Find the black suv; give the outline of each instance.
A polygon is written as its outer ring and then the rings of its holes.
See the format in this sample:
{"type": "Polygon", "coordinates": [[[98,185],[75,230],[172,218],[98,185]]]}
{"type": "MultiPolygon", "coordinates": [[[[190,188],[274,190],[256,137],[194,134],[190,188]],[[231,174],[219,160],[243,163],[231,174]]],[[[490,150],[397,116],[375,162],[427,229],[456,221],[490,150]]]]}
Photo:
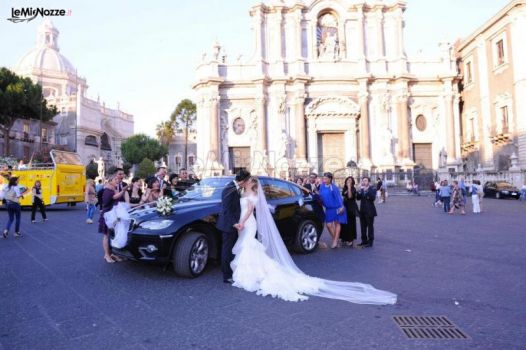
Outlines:
{"type": "MultiPolygon", "coordinates": [[[[171,263],[178,275],[186,277],[197,277],[204,271],[209,259],[220,259],[221,245],[221,234],[215,227],[216,220],[221,207],[221,192],[228,182],[232,181],[234,177],[213,177],[204,179],[190,187],[174,204],[172,213],[167,216],[160,215],[154,207],[143,206],[131,211],[132,221],[128,235],[127,245],[121,249],[112,248],[115,254],[134,260],[160,263],[166,265],[171,263]]],[[[269,177],[258,177],[263,188],[270,208],[285,243],[295,251],[301,253],[312,253],[316,248],[324,225],[313,210],[313,200],[308,191],[293,183],[269,177]]]]}

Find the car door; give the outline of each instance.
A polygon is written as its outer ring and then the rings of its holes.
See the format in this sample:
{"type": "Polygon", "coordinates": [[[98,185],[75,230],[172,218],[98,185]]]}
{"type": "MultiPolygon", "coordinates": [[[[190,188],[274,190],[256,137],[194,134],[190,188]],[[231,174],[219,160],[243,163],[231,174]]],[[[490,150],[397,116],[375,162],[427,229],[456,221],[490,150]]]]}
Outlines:
{"type": "Polygon", "coordinates": [[[297,209],[298,205],[295,195],[287,182],[275,179],[261,179],[262,186],[267,199],[268,204],[280,232],[286,240],[295,234],[294,220],[293,219],[297,209]]]}
{"type": "Polygon", "coordinates": [[[485,195],[489,196],[494,197],[496,192],[496,184],[493,182],[488,182],[487,184],[486,191],[485,195]]]}

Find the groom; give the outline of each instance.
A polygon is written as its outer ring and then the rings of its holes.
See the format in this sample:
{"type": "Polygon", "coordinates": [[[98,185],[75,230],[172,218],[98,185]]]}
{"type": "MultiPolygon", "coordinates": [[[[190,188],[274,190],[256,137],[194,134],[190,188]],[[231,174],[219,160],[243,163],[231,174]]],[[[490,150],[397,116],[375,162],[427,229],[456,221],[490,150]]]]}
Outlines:
{"type": "Polygon", "coordinates": [[[221,208],[216,225],[217,229],[222,232],[222,242],[221,265],[224,283],[233,283],[232,276],[233,272],[230,266],[233,256],[232,250],[238,238],[239,223],[241,211],[240,205],[241,191],[244,184],[251,176],[250,172],[241,169],[236,175],[234,180],[226,185],[222,192],[222,199],[221,208]]]}

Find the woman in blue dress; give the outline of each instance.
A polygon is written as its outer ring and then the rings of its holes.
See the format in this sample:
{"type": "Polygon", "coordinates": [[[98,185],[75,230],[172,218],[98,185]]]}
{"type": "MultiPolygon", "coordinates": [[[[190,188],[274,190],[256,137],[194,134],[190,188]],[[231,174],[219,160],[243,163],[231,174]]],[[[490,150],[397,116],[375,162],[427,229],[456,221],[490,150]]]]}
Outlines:
{"type": "Polygon", "coordinates": [[[347,217],[341,194],[339,188],[333,182],[333,174],[327,171],[323,176],[323,182],[320,186],[319,192],[325,211],[325,222],[333,240],[331,248],[337,248],[339,243],[341,228],[341,224],[347,224],[347,217]]]}

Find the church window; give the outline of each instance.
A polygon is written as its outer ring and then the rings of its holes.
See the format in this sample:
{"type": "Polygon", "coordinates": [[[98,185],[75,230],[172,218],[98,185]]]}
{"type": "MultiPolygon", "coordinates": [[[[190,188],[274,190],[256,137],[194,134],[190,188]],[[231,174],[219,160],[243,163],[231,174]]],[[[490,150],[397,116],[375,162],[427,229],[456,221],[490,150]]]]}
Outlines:
{"type": "Polygon", "coordinates": [[[508,106],[503,106],[500,108],[501,112],[501,117],[502,133],[508,133],[509,129],[509,123],[508,106]]]}
{"type": "Polygon", "coordinates": [[[98,147],[97,137],[96,139],[96,137],[92,135],[87,135],[85,139],[85,145],[93,146],[98,147]]]}
{"type": "Polygon", "coordinates": [[[466,73],[465,71],[466,76],[466,80],[468,84],[473,82],[472,69],[472,62],[470,61],[469,60],[466,64],[466,73]]]}
{"type": "Polygon", "coordinates": [[[416,126],[418,130],[422,132],[425,131],[425,130],[427,126],[427,121],[424,115],[421,114],[417,116],[416,121],[416,126]]]}
{"type": "Polygon", "coordinates": [[[112,150],[110,143],[110,141],[108,136],[105,132],[101,137],[101,150],[105,150],[110,151],[112,150]]]}
{"type": "Polygon", "coordinates": [[[188,163],[189,167],[192,167],[194,165],[195,161],[195,157],[192,155],[188,157],[188,163]]]}
{"type": "Polygon", "coordinates": [[[504,63],[505,61],[504,42],[502,38],[501,40],[497,41],[496,45],[497,53],[497,65],[500,65],[504,63]]]}
{"type": "Polygon", "coordinates": [[[48,129],[46,128],[42,128],[41,135],[42,141],[44,142],[48,142],[48,129]]]}

